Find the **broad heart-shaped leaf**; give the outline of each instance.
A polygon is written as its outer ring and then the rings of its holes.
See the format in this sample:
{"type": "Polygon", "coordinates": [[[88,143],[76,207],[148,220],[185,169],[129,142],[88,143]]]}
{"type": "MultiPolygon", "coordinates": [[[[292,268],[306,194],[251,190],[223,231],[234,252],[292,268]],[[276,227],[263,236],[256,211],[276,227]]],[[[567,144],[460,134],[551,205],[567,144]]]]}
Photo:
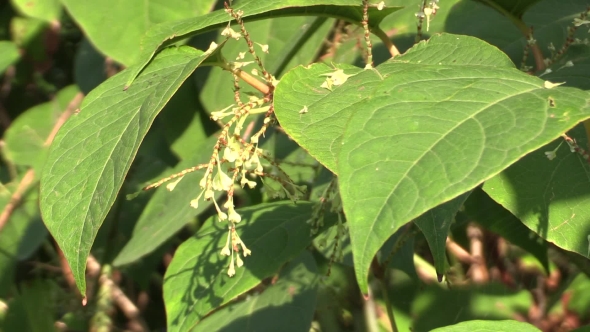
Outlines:
{"type": "MultiPolygon", "coordinates": [[[[590,232],[590,208],[587,203],[587,199],[590,194],[590,167],[583,157],[575,153],[571,153],[566,143],[560,138],[554,142],[526,156],[498,175],[485,183],[483,189],[490,197],[503,206],[522,221],[525,225],[544,239],[562,248],[589,258],[590,232]],[[552,160],[548,159],[545,153],[556,149],[556,158],[552,160]],[[559,143],[563,145],[557,149],[559,143]]],[[[587,147],[587,140],[584,128],[581,124],[569,133],[578,143],[582,147],[587,147]]]]}
{"type": "Polygon", "coordinates": [[[134,64],[140,52],[141,38],[151,27],[157,24],[195,17],[209,13],[216,1],[210,0],[187,1],[183,0],[128,0],[124,1],[114,0],[62,0],[70,15],[80,26],[87,37],[98,50],[104,54],[127,66],[134,64]]]}
{"type": "Polygon", "coordinates": [[[137,85],[124,92],[122,87],[132,71],[126,70],[103,83],[86,97],[79,113],[72,116],[59,131],[53,143],[42,175],[40,204],[45,223],[64,253],[81,293],[85,295],[85,282],[84,273],[88,254],[98,230],[114,201],[142,140],[155,117],[183,82],[210,54],[188,47],[165,49],[138,79],[137,85]]]}
{"type": "Polygon", "coordinates": [[[367,292],[366,276],[373,256],[388,237],[401,226],[434,207],[452,199],[498,173],[523,156],[547,143],[582,120],[590,117],[589,93],[569,88],[546,89],[542,80],[525,74],[513,68],[507,58],[495,48],[472,37],[440,35],[411,49],[406,55],[385,63],[372,70],[364,70],[330,92],[320,86],[330,68],[324,65],[315,65],[308,68],[299,67],[284,76],[275,92],[275,113],[286,132],[315,157],[338,174],[344,209],[349,222],[357,277],[362,291],[367,292]],[[299,114],[306,107],[307,113],[299,114]]]}
{"type": "Polygon", "coordinates": [[[413,221],[420,229],[424,235],[427,241],[434,260],[436,270],[439,280],[446,271],[446,266],[448,266],[446,255],[446,241],[451,225],[454,221],[456,213],[461,207],[471,192],[467,192],[449,201],[429,210],[413,221]]]}
{"type": "MultiPolygon", "coordinates": [[[[362,9],[361,2],[354,0],[269,0],[263,1],[254,0],[240,2],[232,8],[243,11],[242,19],[246,22],[276,17],[297,16],[317,16],[338,18],[357,24],[362,21],[362,9]]],[[[179,40],[198,34],[224,27],[231,20],[225,10],[219,10],[206,15],[184,20],[160,24],[150,29],[143,38],[141,52],[134,73],[127,82],[127,87],[131,84],[137,75],[149,62],[158,50],[179,40]]],[[[374,7],[369,7],[369,27],[377,27],[383,18],[401,8],[398,7],[389,7],[379,10],[374,7]]]]}
{"type": "Polygon", "coordinates": [[[286,262],[295,257],[311,243],[310,226],[306,221],[310,219],[313,203],[304,203],[279,202],[258,205],[238,210],[243,219],[236,228],[236,232],[253,254],[243,258],[244,266],[236,269],[236,275],[230,278],[227,274],[230,261],[229,257],[221,256],[220,252],[226,242],[228,233],[227,224],[218,222],[216,217],[210,218],[197,234],[183,243],[176,252],[172,261],[167,270],[164,282],[164,295],[169,331],[188,331],[212,310],[226,303],[257,285],[264,279],[274,274],[286,262]]]}
{"type": "Polygon", "coordinates": [[[498,321],[488,320],[490,321],[480,320],[475,320],[473,321],[468,321],[449,326],[438,328],[431,331],[434,332],[485,332],[489,331],[500,332],[511,332],[515,331],[524,332],[540,332],[540,330],[533,325],[523,322],[511,320],[498,321]]]}
{"type": "MultiPolygon", "coordinates": [[[[183,227],[198,214],[206,210],[213,202],[201,202],[197,210],[190,206],[190,201],[198,196],[202,190],[198,184],[204,173],[205,169],[185,175],[172,192],[166,190],[166,185],[161,186],[150,200],[141,215],[135,227],[131,238],[112,263],[117,266],[130,263],[148,254],[157,248],[183,227]]],[[[198,144],[199,152],[192,157],[179,163],[170,174],[174,174],[186,169],[209,161],[212,152],[212,148],[217,140],[216,134],[198,144]]]]}
{"type": "Polygon", "coordinates": [[[259,294],[248,297],[242,302],[231,304],[208,317],[198,324],[194,330],[206,332],[213,331],[249,331],[253,332],[262,331],[306,331],[310,329],[316,307],[318,274],[316,263],[312,255],[305,250],[295,259],[288,263],[279,276],[278,281],[259,294]]]}

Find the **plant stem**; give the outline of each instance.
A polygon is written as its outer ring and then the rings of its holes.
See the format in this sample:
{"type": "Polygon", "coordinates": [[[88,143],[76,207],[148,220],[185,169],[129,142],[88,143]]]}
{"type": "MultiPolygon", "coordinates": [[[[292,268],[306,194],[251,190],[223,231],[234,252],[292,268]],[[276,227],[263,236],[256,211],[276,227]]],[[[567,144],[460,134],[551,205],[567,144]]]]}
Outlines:
{"type": "Polygon", "coordinates": [[[267,95],[270,91],[270,86],[258,80],[249,74],[239,69],[238,69],[233,72],[246,83],[248,84],[265,95],[267,95]]]}
{"type": "Polygon", "coordinates": [[[373,34],[380,38],[380,39],[386,47],[390,53],[391,57],[396,57],[394,56],[400,55],[400,53],[396,46],[395,46],[385,32],[379,28],[374,28],[372,32],[373,32],[373,34]]]}
{"type": "Polygon", "coordinates": [[[374,257],[371,265],[371,269],[374,275],[379,282],[385,303],[392,330],[394,332],[398,332],[397,326],[395,321],[395,317],[394,317],[392,304],[388,296],[386,283],[387,279],[387,272],[388,270],[387,265],[383,265],[379,264],[377,257],[374,257]]]}
{"type": "Polygon", "coordinates": [[[386,277],[387,273],[385,271],[383,278],[378,278],[381,289],[385,303],[385,304],[390,322],[392,331],[394,332],[398,332],[397,326],[394,315],[393,311],[393,307],[391,302],[389,298],[388,291],[386,284],[386,277]]]}

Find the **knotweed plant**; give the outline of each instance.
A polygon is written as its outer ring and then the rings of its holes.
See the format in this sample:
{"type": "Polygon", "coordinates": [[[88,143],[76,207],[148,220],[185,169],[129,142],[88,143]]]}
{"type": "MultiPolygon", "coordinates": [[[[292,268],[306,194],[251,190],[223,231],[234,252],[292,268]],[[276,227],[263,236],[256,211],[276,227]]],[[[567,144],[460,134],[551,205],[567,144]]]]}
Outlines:
{"type": "MultiPolygon", "coordinates": [[[[205,169],[205,173],[198,183],[201,189],[200,194],[186,203],[196,209],[204,201],[211,201],[216,209],[218,222],[226,222],[228,231],[225,246],[220,250],[220,255],[230,257],[227,273],[230,277],[235,275],[235,268],[243,266],[242,256],[246,257],[252,253],[236,231],[236,224],[241,223],[242,217],[236,210],[234,199],[234,192],[237,185],[252,189],[257,186],[256,178],[264,182],[264,178],[271,179],[280,184],[280,190],[266,188],[272,198],[288,198],[293,201],[301,199],[306,192],[306,187],[295,184],[288,175],[266,151],[259,147],[259,143],[269,127],[275,123],[272,95],[274,88],[278,82],[265,68],[253,45],[258,45],[264,53],[269,53],[268,46],[252,42],[241,18],[243,12],[234,10],[226,3],[226,11],[241,28],[240,32],[233,30],[229,24],[220,34],[228,39],[245,40],[247,45],[247,51],[255,60],[250,62],[228,62],[225,58],[220,67],[230,72],[234,79],[234,103],[219,111],[211,112],[211,119],[221,124],[222,129],[213,148],[209,162],[186,169],[147,186],[144,190],[155,188],[167,182],[166,189],[172,191],[186,174],[205,169]],[[249,96],[247,101],[243,103],[240,91],[240,79],[260,90],[261,96],[249,96]],[[244,127],[247,120],[253,123],[260,114],[264,116],[262,127],[252,135],[252,126],[244,127]],[[252,70],[255,75],[259,73],[265,83],[261,83],[242,69],[253,62],[258,66],[258,70],[252,70]],[[216,193],[220,193],[226,198],[224,202],[216,202],[216,193]]],[[[237,60],[244,59],[246,51],[239,54],[237,60]]],[[[213,43],[210,48],[216,48],[217,44],[213,43]]]]}

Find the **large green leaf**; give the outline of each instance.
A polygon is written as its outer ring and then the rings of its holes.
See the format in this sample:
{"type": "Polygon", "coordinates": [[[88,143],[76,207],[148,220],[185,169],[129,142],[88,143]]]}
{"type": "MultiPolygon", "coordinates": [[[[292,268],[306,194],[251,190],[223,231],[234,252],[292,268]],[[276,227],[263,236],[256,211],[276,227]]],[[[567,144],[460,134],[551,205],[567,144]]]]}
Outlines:
{"type": "Polygon", "coordinates": [[[141,38],[148,29],[156,24],[200,16],[209,12],[216,1],[212,0],[189,1],[183,0],[128,0],[124,1],[114,0],[61,0],[70,14],[81,27],[88,39],[103,53],[121,63],[128,66],[134,63],[141,51],[141,38]]]}
{"type": "Polygon", "coordinates": [[[311,217],[312,203],[304,203],[278,202],[259,205],[238,210],[243,219],[236,228],[240,237],[252,252],[251,256],[243,258],[244,266],[236,269],[236,275],[232,277],[227,276],[229,258],[220,255],[221,248],[225,245],[228,231],[226,223],[218,223],[215,218],[210,218],[194,237],[184,242],[178,249],[166,273],[164,284],[164,293],[169,331],[187,331],[212,310],[226,303],[257,285],[264,279],[274,274],[286,262],[295,257],[311,243],[310,226],[306,221],[311,217]]]}
{"type": "MultiPolygon", "coordinates": [[[[560,138],[554,142],[526,156],[497,176],[487,181],[483,188],[488,195],[507,209],[522,221],[525,225],[544,239],[564,249],[575,252],[586,257],[590,257],[588,248],[590,231],[590,209],[585,202],[590,193],[590,167],[583,157],[575,153],[571,153],[566,143],[560,138]],[[544,152],[555,150],[561,142],[562,146],[557,151],[555,159],[549,160],[544,152]]],[[[587,140],[583,126],[579,126],[569,134],[577,139],[579,145],[585,147],[587,140]]]]}
{"type": "Polygon", "coordinates": [[[312,255],[308,252],[303,252],[300,256],[288,263],[287,267],[281,272],[277,282],[259,294],[249,297],[245,301],[229,305],[208,317],[197,325],[194,331],[253,331],[278,331],[289,332],[307,331],[310,329],[315,309],[318,277],[316,264],[312,255]]]}
{"type": "Polygon", "coordinates": [[[18,48],[14,42],[8,41],[0,41],[0,74],[4,74],[2,73],[20,57],[18,48]]]}
{"type": "Polygon", "coordinates": [[[496,10],[506,16],[517,18],[520,18],[526,12],[528,8],[532,6],[541,0],[521,0],[517,1],[511,0],[476,0],[496,10]]]}
{"type": "MultiPolygon", "coordinates": [[[[358,24],[362,19],[362,7],[360,2],[356,0],[275,0],[269,1],[252,0],[240,2],[233,9],[243,11],[242,19],[246,22],[267,19],[273,17],[300,16],[311,16],[334,17],[358,24]]],[[[127,82],[127,86],[131,84],[137,75],[150,61],[158,50],[190,36],[224,27],[232,18],[223,10],[218,10],[207,15],[174,22],[156,25],[147,32],[142,41],[142,50],[137,62],[137,66],[127,82]]],[[[399,9],[398,7],[388,7],[380,10],[372,6],[369,11],[369,26],[377,27],[383,18],[399,9]]]]}
{"type": "Polygon", "coordinates": [[[210,54],[187,47],[165,49],[155,60],[152,66],[138,78],[137,86],[123,92],[124,82],[128,79],[130,71],[126,70],[105,82],[86,97],[79,113],[73,115],[60,130],[54,141],[45,166],[41,182],[41,207],[46,225],[64,252],[82,294],[86,293],[84,274],[88,253],[98,230],[114,201],[141,142],[155,117],[183,82],[210,54]]]}
{"type": "Polygon", "coordinates": [[[438,276],[442,276],[446,271],[447,262],[446,253],[446,240],[448,236],[451,225],[454,222],[456,213],[461,207],[471,192],[467,192],[426,212],[413,221],[420,229],[424,235],[428,243],[433,258],[436,271],[438,276]]]}
{"type": "Polygon", "coordinates": [[[51,22],[52,21],[57,21],[60,19],[62,8],[59,0],[11,0],[15,8],[23,15],[51,22]]]}
{"type": "Polygon", "coordinates": [[[331,92],[320,87],[327,73],[335,72],[325,65],[315,65],[307,68],[299,67],[284,76],[275,92],[275,113],[286,132],[321,162],[339,175],[342,200],[350,225],[356,271],[362,291],[367,291],[366,276],[371,260],[379,248],[399,227],[438,205],[452,199],[498,173],[523,156],[547,143],[582,120],[590,117],[589,94],[570,88],[545,89],[543,81],[514,69],[508,58],[495,48],[474,38],[451,35],[440,35],[413,48],[405,55],[383,64],[372,70],[364,70],[331,92]]]}
{"type": "Polygon", "coordinates": [[[529,332],[540,332],[541,330],[528,323],[513,320],[495,321],[478,320],[476,321],[469,321],[449,326],[438,328],[431,331],[434,332],[484,332],[488,331],[501,332],[510,332],[514,331],[529,332]]]}
{"type": "MultiPolygon", "coordinates": [[[[184,226],[198,214],[206,210],[213,202],[201,202],[197,210],[190,206],[190,201],[198,196],[202,190],[198,184],[204,173],[205,169],[186,175],[176,186],[171,193],[163,186],[158,189],[143,211],[135,227],[131,238],[112,263],[116,265],[122,265],[130,263],[148,254],[157,248],[184,226]]],[[[178,164],[170,174],[174,174],[186,169],[209,161],[212,153],[212,148],[217,140],[217,134],[197,144],[200,148],[198,153],[178,164]]]]}

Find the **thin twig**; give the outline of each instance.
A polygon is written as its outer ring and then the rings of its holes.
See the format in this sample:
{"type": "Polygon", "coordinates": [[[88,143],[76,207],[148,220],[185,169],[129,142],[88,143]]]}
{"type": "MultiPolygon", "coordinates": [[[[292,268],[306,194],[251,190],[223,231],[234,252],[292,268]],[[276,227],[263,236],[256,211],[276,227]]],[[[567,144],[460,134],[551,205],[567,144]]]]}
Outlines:
{"type": "Polygon", "coordinates": [[[233,71],[234,74],[241,78],[244,82],[248,84],[265,95],[269,94],[271,90],[270,91],[270,86],[261,82],[243,70],[238,69],[233,71]]]}
{"type": "Polygon", "coordinates": [[[397,326],[393,310],[393,305],[390,299],[389,298],[388,290],[385,281],[385,275],[383,279],[379,279],[379,284],[380,284],[383,295],[383,297],[387,311],[391,327],[392,332],[398,332],[397,326]]]}
{"type": "Polygon", "coordinates": [[[454,255],[457,259],[463,263],[468,264],[472,264],[474,261],[473,257],[464,249],[450,238],[447,238],[446,243],[447,250],[454,255]]]}
{"type": "Polygon", "coordinates": [[[8,221],[12,213],[13,213],[17,206],[19,206],[22,200],[24,195],[34,181],[35,179],[35,173],[33,169],[29,169],[25,174],[18,185],[17,189],[13,193],[8,203],[5,207],[0,215],[0,233],[8,221]]]}
{"type": "Polygon", "coordinates": [[[470,247],[471,257],[475,260],[472,264],[469,272],[471,276],[472,281],[479,284],[489,282],[489,274],[486,265],[484,256],[483,233],[481,229],[477,225],[472,224],[467,227],[467,235],[470,240],[470,247]]]}
{"type": "Polygon", "coordinates": [[[370,33],[368,13],[369,1],[367,0],[363,0],[363,16],[362,23],[361,21],[364,31],[364,36],[367,49],[367,55],[366,68],[372,68],[373,66],[372,43],[370,39],[370,33]]]}
{"type": "MultiPolygon", "coordinates": [[[[129,299],[115,282],[110,278],[105,278],[104,273],[100,279],[101,286],[110,289],[111,299],[129,320],[129,325],[140,327],[140,331],[150,331],[145,321],[141,317],[140,311],[134,303],[129,299]]],[[[100,273],[101,267],[99,262],[91,255],[87,258],[87,271],[93,270],[94,271],[98,270],[100,273]]]]}
{"type": "Polygon", "coordinates": [[[363,312],[365,317],[366,329],[369,332],[375,332],[379,331],[379,328],[377,320],[377,316],[376,305],[373,294],[370,284],[368,290],[368,295],[367,299],[363,302],[363,312]]]}

